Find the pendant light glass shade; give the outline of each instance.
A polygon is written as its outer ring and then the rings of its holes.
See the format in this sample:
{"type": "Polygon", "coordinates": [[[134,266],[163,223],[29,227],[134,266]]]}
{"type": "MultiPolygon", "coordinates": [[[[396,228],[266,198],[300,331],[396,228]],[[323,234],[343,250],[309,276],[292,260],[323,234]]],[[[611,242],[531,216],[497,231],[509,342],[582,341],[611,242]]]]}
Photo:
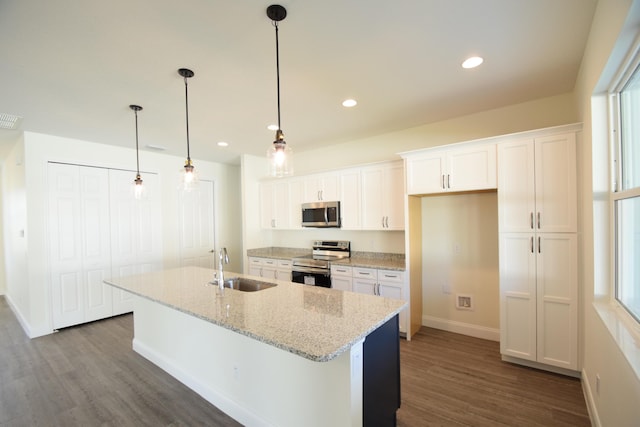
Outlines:
{"type": "Polygon", "coordinates": [[[145,195],[145,190],[142,179],[140,174],[139,161],[139,155],[138,132],[138,111],[141,111],[143,108],[137,105],[130,105],[129,107],[134,111],[135,117],[136,143],[136,176],[133,182],[133,194],[135,199],[138,200],[142,199],[145,195]]]}
{"type": "Polygon", "coordinates": [[[280,5],[270,5],[266,10],[267,15],[272,21],[275,28],[276,50],[277,98],[278,128],[276,132],[276,136],[271,147],[267,150],[268,168],[268,175],[276,177],[281,177],[293,174],[293,151],[287,144],[284,139],[284,135],[281,126],[280,101],[279,51],[278,22],[284,20],[287,13],[285,8],[280,5]]]}
{"type": "Polygon", "coordinates": [[[194,76],[194,72],[190,69],[182,68],[178,70],[179,75],[184,78],[185,90],[185,106],[186,128],[187,152],[187,158],[184,166],[181,170],[180,179],[180,188],[184,191],[188,192],[197,187],[199,183],[199,181],[196,170],[190,157],[189,125],[188,100],[188,86],[187,79],[194,76]]]}

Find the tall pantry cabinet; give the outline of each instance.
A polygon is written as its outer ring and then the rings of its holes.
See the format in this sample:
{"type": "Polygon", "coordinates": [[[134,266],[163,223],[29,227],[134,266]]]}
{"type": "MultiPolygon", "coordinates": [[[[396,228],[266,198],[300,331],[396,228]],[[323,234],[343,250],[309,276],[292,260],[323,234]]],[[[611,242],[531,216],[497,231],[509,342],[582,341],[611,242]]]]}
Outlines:
{"type": "Polygon", "coordinates": [[[508,141],[498,143],[498,190],[500,273],[500,336],[501,354],[507,359],[511,358],[577,371],[578,325],[576,158],[576,132],[508,141]]]}

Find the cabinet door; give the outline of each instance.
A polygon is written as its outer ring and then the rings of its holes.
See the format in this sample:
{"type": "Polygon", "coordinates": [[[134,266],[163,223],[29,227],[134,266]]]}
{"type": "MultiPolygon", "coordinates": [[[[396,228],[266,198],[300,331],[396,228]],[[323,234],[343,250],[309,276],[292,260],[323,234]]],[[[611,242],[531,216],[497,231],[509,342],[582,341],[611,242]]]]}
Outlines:
{"type": "Polygon", "coordinates": [[[535,242],[533,233],[500,233],[499,239],[500,313],[500,346],[502,354],[532,361],[536,360],[536,273],[535,242]]]}
{"type": "Polygon", "coordinates": [[[376,295],[376,290],[377,284],[375,280],[363,279],[358,278],[354,277],[352,280],[353,293],[354,292],[372,295],[376,295]]]}
{"type": "Polygon", "coordinates": [[[404,171],[401,163],[397,163],[385,169],[384,171],[382,192],[384,197],[383,202],[383,213],[385,224],[385,228],[391,230],[404,230],[404,199],[405,195],[404,186],[404,171]]]}
{"type": "Polygon", "coordinates": [[[289,204],[288,183],[286,180],[281,182],[274,182],[262,183],[260,187],[261,224],[262,228],[275,228],[284,229],[289,228],[289,219],[290,209],[289,204]]]}
{"type": "Polygon", "coordinates": [[[289,187],[289,228],[294,229],[302,229],[302,211],[301,206],[304,201],[304,181],[301,179],[288,179],[289,187]]]}
{"type": "Polygon", "coordinates": [[[392,164],[366,168],[361,171],[362,205],[362,229],[378,230],[404,229],[404,175],[401,161],[392,164]]]}
{"type": "Polygon", "coordinates": [[[435,152],[418,156],[414,158],[409,158],[406,160],[407,186],[407,194],[426,194],[437,193],[445,191],[445,183],[443,179],[445,171],[445,156],[443,151],[436,151],[435,152]]]}
{"type": "Polygon", "coordinates": [[[384,178],[382,169],[378,168],[370,168],[368,169],[363,169],[361,174],[362,184],[362,225],[363,229],[368,229],[379,230],[384,228],[383,200],[382,195],[383,182],[384,178]]]}
{"type": "Polygon", "coordinates": [[[537,358],[538,362],[573,370],[577,369],[577,264],[577,239],[575,234],[569,233],[539,233],[537,245],[537,358]]]}
{"type": "Polygon", "coordinates": [[[447,155],[447,167],[446,186],[448,191],[467,191],[485,189],[497,189],[496,149],[495,145],[485,145],[449,151],[447,155]]]}
{"type": "Polygon", "coordinates": [[[577,207],[576,162],[575,133],[565,134],[535,139],[535,182],[536,204],[536,226],[539,231],[548,232],[577,232],[577,207]]]}
{"type": "MultiPolygon", "coordinates": [[[[353,287],[352,278],[345,276],[337,276],[331,275],[331,288],[346,291],[352,291],[353,287]]],[[[356,292],[366,293],[370,293],[371,291],[367,285],[365,289],[361,291],[356,290],[356,292]]]]}
{"type": "Polygon", "coordinates": [[[248,258],[249,266],[249,275],[257,276],[261,276],[262,274],[262,258],[250,257],[248,258]]]}
{"type": "MultiPolygon", "coordinates": [[[[396,271],[378,270],[377,274],[378,276],[378,289],[379,295],[384,297],[402,300],[406,300],[404,289],[404,273],[396,271]]],[[[399,313],[399,331],[406,334],[407,329],[406,324],[407,310],[405,309],[399,313]]]]}
{"type": "Polygon", "coordinates": [[[534,216],[535,208],[535,151],[532,139],[526,139],[504,143],[498,145],[498,198],[499,226],[500,232],[533,232],[535,220],[534,216]]]}
{"type": "Polygon", "coordinates": [[[340,175],[340,189],[341,193],[339,199],[341,203],[341,227],[348,230],[361,229],[361,214],[360,171],[357,169],[344,171],[340,175]]]}
{"type": "Polygon", "coordinates": [[[339,200],[339,178],[337,173],[329,173],[327,174],[321,174],[305,177],[304,182],[304,192],[305,202],[326,201],[334,201],[339,200]]]}

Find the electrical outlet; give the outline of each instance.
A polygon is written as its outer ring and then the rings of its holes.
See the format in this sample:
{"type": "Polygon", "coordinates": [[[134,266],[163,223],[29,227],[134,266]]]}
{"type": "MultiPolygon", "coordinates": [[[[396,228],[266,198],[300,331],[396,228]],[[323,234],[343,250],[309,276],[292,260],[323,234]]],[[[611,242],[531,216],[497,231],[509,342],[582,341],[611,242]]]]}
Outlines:
{"type": "Polygon", "coordinates": [[[456,294],[456,309],[465,310],[474,310],[473,302],[473,298],[472,295],[456,294]]]}

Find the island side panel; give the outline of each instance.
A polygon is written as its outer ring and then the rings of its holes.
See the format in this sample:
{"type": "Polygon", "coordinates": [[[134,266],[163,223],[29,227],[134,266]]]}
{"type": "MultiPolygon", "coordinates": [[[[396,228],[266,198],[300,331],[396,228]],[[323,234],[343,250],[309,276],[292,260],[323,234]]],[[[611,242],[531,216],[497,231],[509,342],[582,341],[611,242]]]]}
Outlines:
{"type": "Polygon", "coordinates": [[[363,404],[364,426],[391,427],[396,426],[396,412],[401,402],[399,329],[398,324],[400,316],[396,315],[366,337],[363,347],[364,358],[363,369],[363,385],[364,389],[363,404]]]}
{"type": "Polygon", "coordinates": [[[362,392],[363,388],[362,369],[362,341],[330,362],[314,362],[221,327],[209,322],[144,298],[137,298],[134,313],[134,350],[172,375],[217,407],[244,425],[253,426],[277,425],[282,426],[362,426],[362,392]]]}

